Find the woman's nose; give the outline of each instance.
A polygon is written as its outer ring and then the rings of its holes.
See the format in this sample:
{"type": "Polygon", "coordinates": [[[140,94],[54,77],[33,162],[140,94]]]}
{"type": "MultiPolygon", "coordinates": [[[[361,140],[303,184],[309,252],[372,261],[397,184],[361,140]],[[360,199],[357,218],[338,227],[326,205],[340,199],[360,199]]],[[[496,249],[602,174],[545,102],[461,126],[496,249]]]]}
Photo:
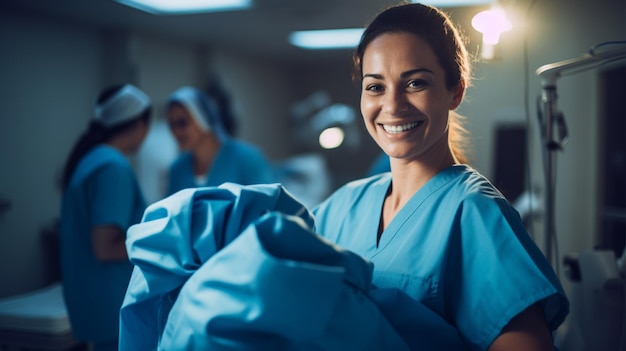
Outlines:
{"type": "Polygon", "coordinates": [[[390,90],[385,94],[385,98],[383,100],[383,110],[386,114],[394,116],[399,115],[409,110],[409,104],[406,96],[403,92],[396,90],[390,90]]]}

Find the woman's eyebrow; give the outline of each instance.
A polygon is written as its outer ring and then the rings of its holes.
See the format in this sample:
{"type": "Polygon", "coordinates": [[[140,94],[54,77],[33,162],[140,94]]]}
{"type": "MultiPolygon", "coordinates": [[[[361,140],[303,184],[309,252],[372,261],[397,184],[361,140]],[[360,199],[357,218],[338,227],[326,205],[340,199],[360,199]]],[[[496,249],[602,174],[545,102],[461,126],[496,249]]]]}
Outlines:
{"type": "Polygon", "coordinates": [[[402,73],[401,76],[403,78],[407,78],[405,77],[410,76],[417,73],[428,73],[433,74],[435,73],[431,70],[427,68],[419,68],[411,70],[402,73]]]}
{"type": "MultiPolygon", "coordinates": [[[[414,74],[426,72],[427,73],[433,74],[435,73],[431,70],[426,68],[416,68],[418,69],[413,69],[402,73],[400,78],[405,78],[414,74]]],[[[366,78],[368,77],[376,79],[383,79],[383,74],[369,73],[368,74],[364,74],[362,78],[366,78]]]]}
{"type": "Polygon", "coordinates": [[[364,74],[362,78],[366,78],[368,77],[376,79],[381,79],[384,77],[380,74],[375,74],[371,73],[373,74],[364,74]]]}

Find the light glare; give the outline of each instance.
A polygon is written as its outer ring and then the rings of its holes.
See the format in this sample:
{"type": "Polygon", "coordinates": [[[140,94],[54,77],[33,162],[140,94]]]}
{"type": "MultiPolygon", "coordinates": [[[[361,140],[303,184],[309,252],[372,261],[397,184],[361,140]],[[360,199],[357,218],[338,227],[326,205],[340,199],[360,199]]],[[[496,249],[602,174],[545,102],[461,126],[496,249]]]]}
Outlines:
{"type": "Polygon", "coordinates": [[[319,139],[319,143],[322,148],[327,149],[333,149],[339,147],[343,142],[345,137],[344,132],[341,128],[337,127],[332,127],[326,129],[320,133],[319,139]]]}
{"type": "Polygon", "coordinates": [[[472,19],[472,26],[478,31],[483,34],[483,43],[489,45],[495,45],[499,42],[499,38],[501,33],[512,29],[512,25],[503,10],[499,9],[492,9],[490,10],[481,12],[475,15],[472,19]]]}

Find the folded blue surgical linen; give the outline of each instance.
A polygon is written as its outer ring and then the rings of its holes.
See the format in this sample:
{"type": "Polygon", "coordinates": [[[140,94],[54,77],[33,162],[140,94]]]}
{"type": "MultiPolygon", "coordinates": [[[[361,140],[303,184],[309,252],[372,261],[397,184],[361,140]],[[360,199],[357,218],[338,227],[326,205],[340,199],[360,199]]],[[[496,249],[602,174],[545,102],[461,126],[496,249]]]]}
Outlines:
{"type": "Polygon", "coordinates": [[[240,234],[244,228],[264,214],[273,210],[300,217],[309,226],[314,222],[311,213],[280,186],[276,184],[245,187],[231,183],[226,183],[218,187],[185,189],[151,205],[146,209],[141,222],[129,228],[126,242],[130,260],[135,266],[120,313],[120,346],[130,350],[156,350],[171,307],[180,289],[190,276],[212,256],[240,234]]]}
{"type": "Polygon", "coordinates": [[[164,350],[192,349],[197,350],[409,350],[369,297],[372,267],[370,263],[350,252],[342,250],[323,240],[312,232],[298,219],[274,212],[265,215],[242,232],[240,236],[209,260],[185,284],[169,315],[160,346],[164,350]]]}
{"type": "Polygon", "coordinates": [[[243,186],[227,183],[219,187],[186,189],[148,207],[141,222],[129,229],[127,243],[129,255],[135,267],[120,314],[120,350],[410,350],[433,341],[438,345],[443,339],[447,345],[462,345],[454,328],[449,325],[433,337],[424,324],[445,324],[439,316],[398,290],[390,289],[380,290],[371,285],[373,266],[371,262],[351,252],[340,248],[313,232],[312,214],[278,184],[243,186]]]}

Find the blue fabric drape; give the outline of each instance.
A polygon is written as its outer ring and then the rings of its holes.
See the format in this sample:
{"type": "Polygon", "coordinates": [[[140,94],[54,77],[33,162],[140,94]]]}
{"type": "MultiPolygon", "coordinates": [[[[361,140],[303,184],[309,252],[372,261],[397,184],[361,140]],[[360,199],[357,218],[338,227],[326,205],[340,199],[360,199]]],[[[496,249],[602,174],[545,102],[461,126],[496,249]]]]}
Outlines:
{"type": "Polygon", "coordinates": [[[200,188],[184,190],[148,207],[141,222],[129,229],[127,245],[131,261],[136,265],[120,315],[120,350],[408,350],[433,340],[446,345],[461,345],[456,331],[450,325],[439,337],[420,334],[420,323],[444,322],[435,314],[398,290],[390,289],[380,290],[371,285],[373,266],[371,262],[351,252],[340,248],[313,232],[313,219],[310,212],[277,184],[243,186],[228,183],[216,188],[200,188]]]}

